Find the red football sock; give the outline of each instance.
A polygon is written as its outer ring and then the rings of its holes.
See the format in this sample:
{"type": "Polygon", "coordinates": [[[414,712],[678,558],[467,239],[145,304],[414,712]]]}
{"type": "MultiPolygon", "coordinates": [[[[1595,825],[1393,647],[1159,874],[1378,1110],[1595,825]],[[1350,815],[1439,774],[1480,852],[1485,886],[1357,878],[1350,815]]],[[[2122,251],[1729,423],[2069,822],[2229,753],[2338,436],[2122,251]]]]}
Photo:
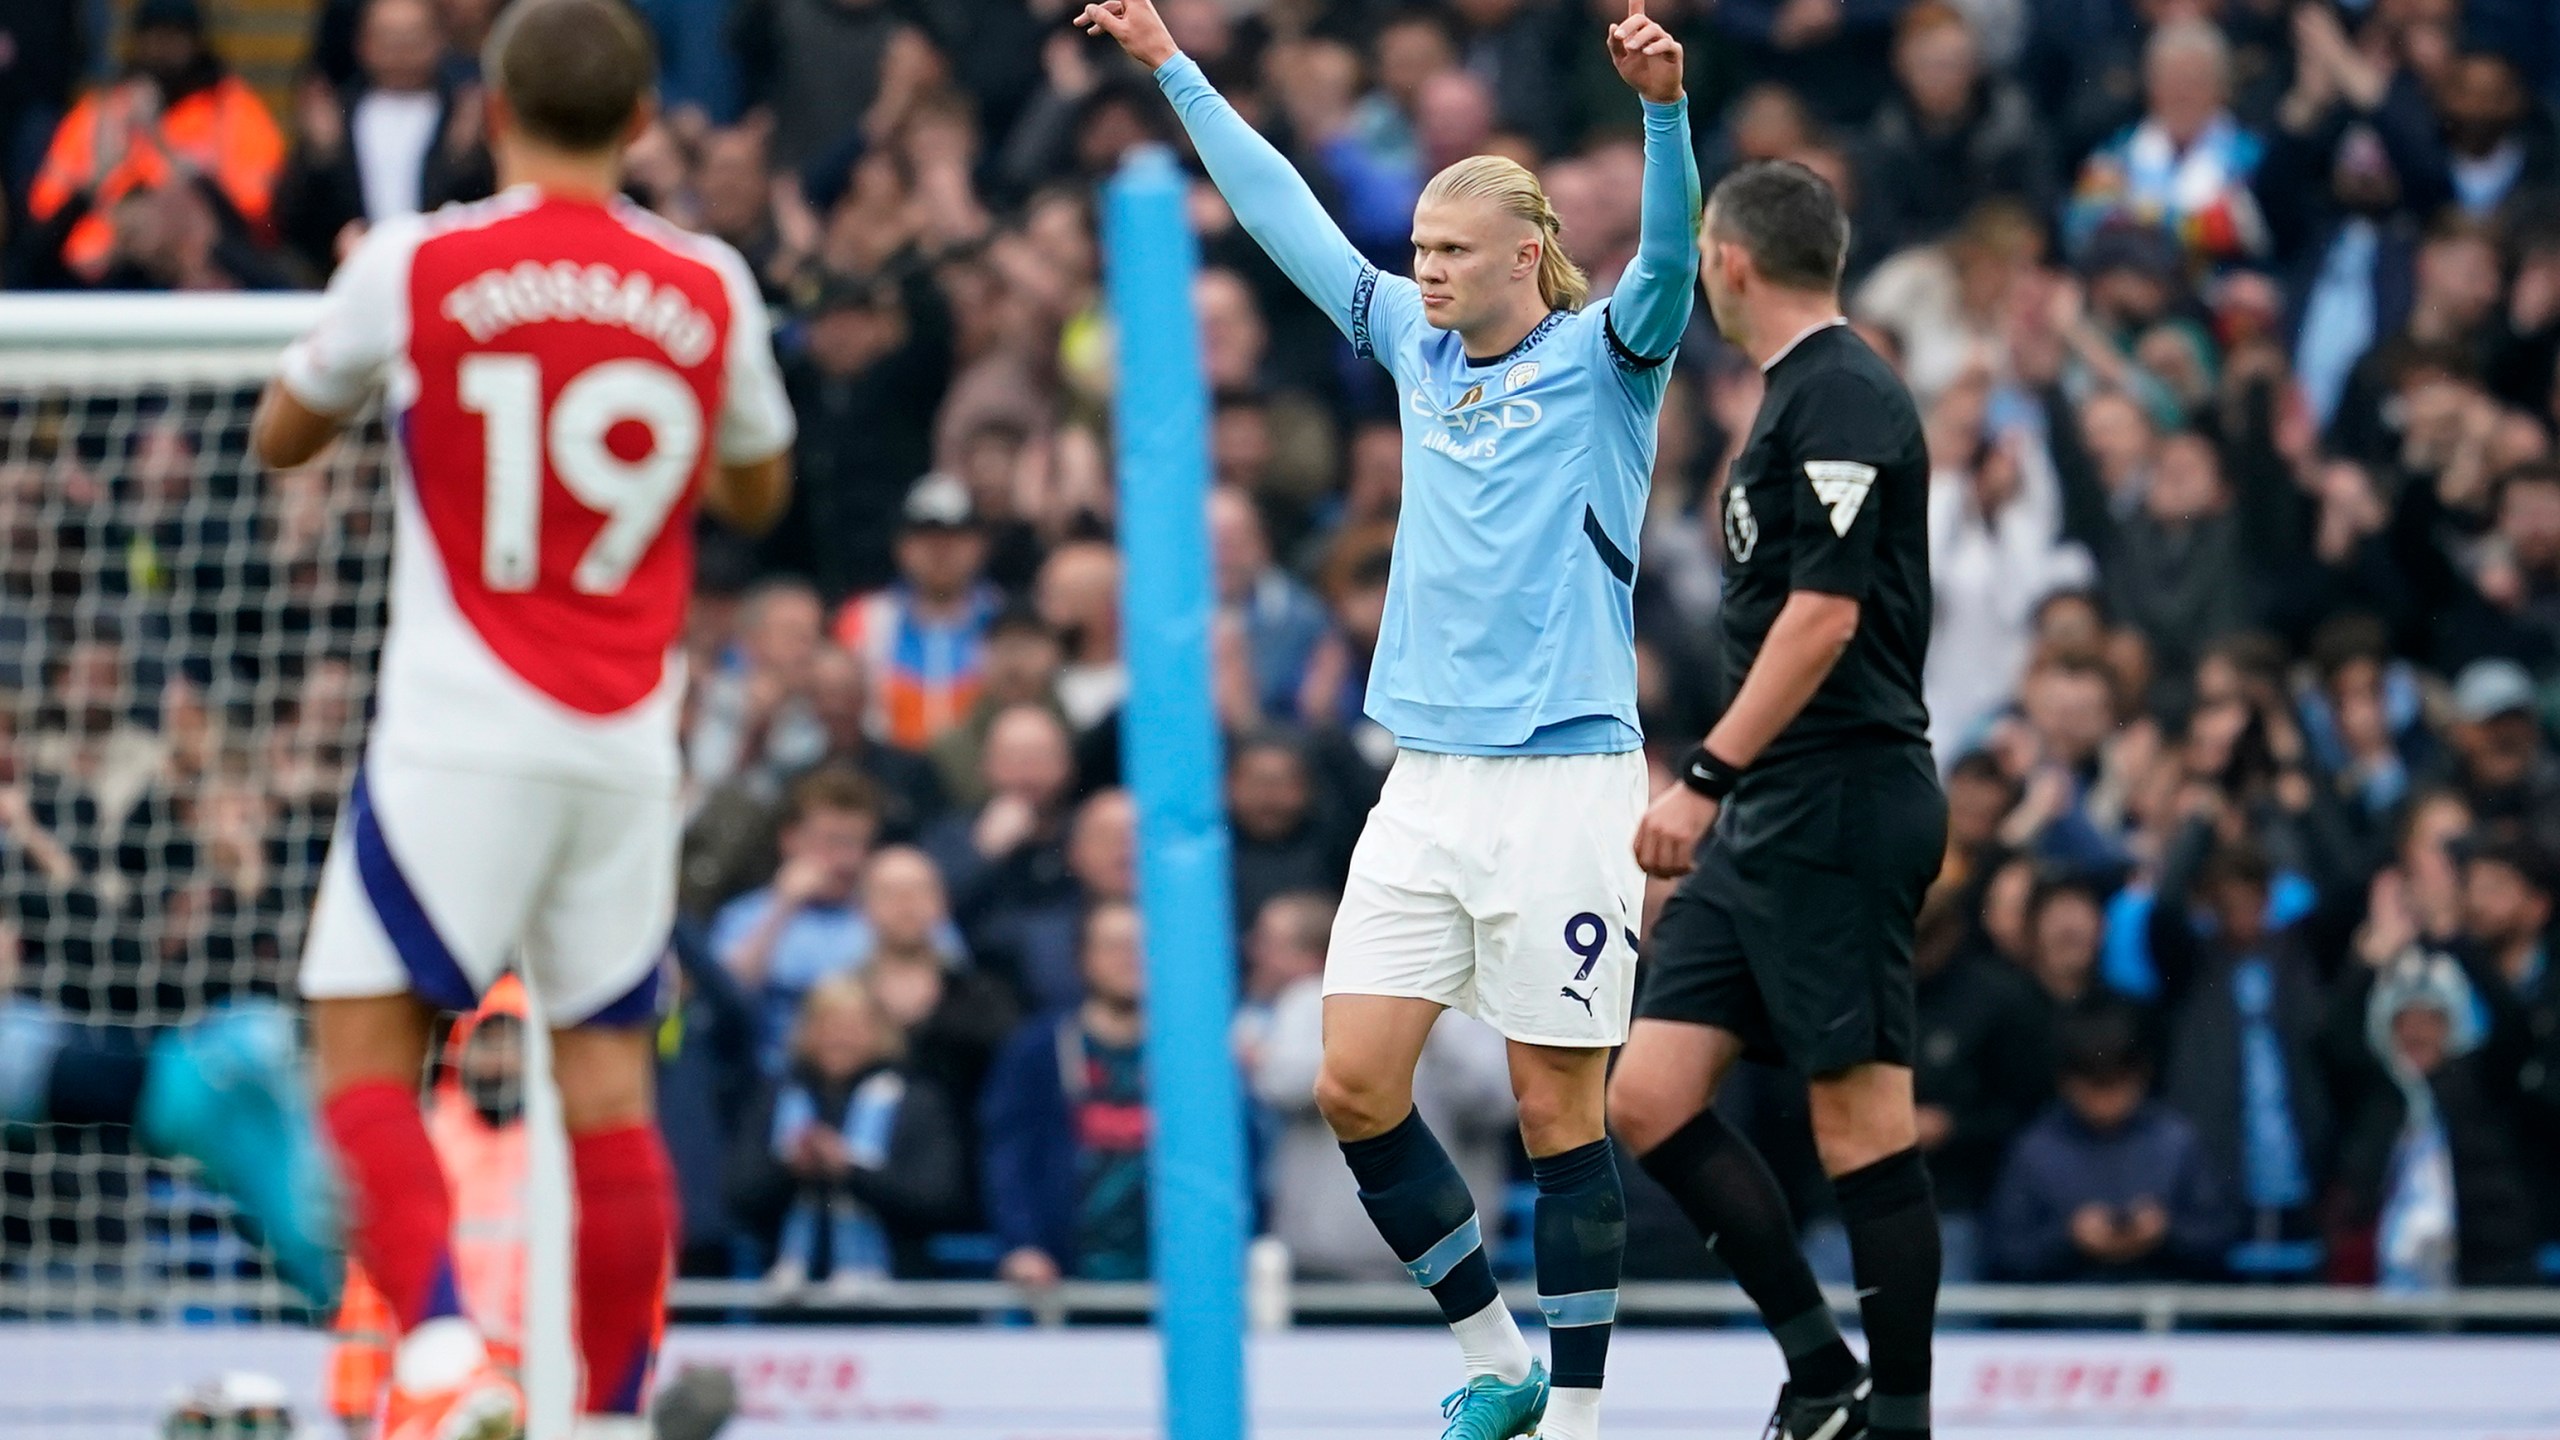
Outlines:
{"type": "Polygon", "coordinates": [[[402,1334],[435,1317],[459,1313],[449,1251],[452,1223],[450,1195],[413,1089],[389,1080],[358,1082],[330,1098],[323,1107],[324,1121],[348,1180],[348,1236],[353,1257],[384,1296],[402,1334]]]}
{"type": "Polygon", "coordinates": [[[583,1414],[638,1414],[660,1325],[677,1226],[677,1213],[671,1172],[661,1138],[651,1123],[570,1137],[576,1204],[575,1266],[576,1336],[585,1369],[583,1414]]]}

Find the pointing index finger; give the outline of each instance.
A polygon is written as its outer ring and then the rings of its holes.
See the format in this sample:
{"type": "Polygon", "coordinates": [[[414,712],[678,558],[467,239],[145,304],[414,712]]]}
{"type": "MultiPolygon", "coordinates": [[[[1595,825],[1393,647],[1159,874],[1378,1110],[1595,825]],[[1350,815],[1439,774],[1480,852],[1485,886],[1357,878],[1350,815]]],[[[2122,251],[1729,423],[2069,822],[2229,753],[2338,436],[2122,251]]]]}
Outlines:
{"type": "Polygon", "coordinates": [[[1637,18],[1645,15],[1645,0],[1628,0],[1627,16],[1631,18],[1637,18]]]}

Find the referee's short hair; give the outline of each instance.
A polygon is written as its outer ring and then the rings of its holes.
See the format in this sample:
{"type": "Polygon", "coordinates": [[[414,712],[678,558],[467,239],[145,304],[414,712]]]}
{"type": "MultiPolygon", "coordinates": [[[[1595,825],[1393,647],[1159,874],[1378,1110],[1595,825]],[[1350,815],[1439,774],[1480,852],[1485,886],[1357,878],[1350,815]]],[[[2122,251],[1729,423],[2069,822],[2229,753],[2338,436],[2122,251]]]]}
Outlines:
{"type": "Polygon", "coordinates": [[[1849,236],[1849,221],[1832,186],[1808,167],[1790,160],[1767,160],[1745,164],[1727,175],[1713,190],[1708,207],[1711,234],[1717,241],[1741,245],[1765,280],[1778,286],[1827,293],[1837,288],[1845,262],[1849,236]]]}

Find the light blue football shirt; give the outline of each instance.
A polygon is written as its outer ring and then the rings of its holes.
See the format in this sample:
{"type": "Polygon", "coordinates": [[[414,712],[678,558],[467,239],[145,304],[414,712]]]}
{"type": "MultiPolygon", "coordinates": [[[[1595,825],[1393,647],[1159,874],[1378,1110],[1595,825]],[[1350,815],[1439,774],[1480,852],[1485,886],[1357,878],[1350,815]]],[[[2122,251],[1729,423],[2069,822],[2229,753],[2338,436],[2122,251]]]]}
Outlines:
{"type": "Polygon", "coordinates": [[[1685,102],[1645,105],[1645,167],[1640,248],[1611,298],[1578,312],[1555,311],[1504,355],[1470,359],[1456,333],[1429,325],[1414,281],[1380,272],[1353,248],[1285,158],[1229,106],[1188,57],[1176,54],[1155,75],[1239,222],[1366,357],[1377,359],[1397,382],[1404,445],[1403,499],[1379,644],[1366,693],[1365,711],[1408,749],[1465,754],[1562,754],[1619,752],[1639,747],[1631,590],[1669,360],[1690,317],[1700,199],[1685,102]]]}

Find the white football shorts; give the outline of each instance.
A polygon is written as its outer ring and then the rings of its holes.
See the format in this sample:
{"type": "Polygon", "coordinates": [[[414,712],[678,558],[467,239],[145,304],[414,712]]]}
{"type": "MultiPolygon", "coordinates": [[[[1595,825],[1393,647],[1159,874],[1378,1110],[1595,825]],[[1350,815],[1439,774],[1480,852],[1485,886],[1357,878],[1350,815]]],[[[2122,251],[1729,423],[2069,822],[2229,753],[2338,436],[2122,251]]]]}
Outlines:
{"type": "Polygon", "coordinates": [[[1631,851],[1634,834],[1650,796],[1644,754],[1470,756],[1401,750],[1355,849],[1331,939],[1324,984],[1325,993],[1418,997],[1473,1014],[1513,1041],[1561,1047],[1614,1047],[1626,1039],[1632,1005],[1643,877],[1631,851]]]}
{"type": "Polygon", "coordinates": [[[523,974],[553,1025],[648,1023],[657,1013],[674,912],[681,812],[672,785],[629,788],[384,757],[368,756],[331,840],[300,971],[301,994],[316,999],[415,994],[445,1009],[467,1009],[511,963],[523,974]]]}

